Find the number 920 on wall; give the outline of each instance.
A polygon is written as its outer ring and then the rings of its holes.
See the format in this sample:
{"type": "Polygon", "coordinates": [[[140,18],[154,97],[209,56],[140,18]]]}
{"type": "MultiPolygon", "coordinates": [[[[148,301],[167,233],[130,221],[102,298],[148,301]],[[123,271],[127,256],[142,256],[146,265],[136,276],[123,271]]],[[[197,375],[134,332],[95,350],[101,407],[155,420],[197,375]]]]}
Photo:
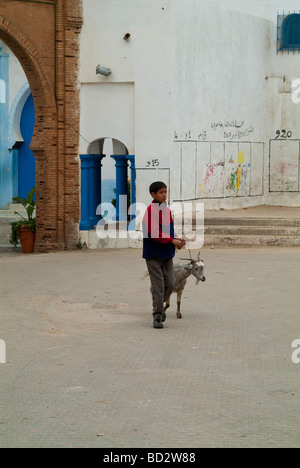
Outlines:
{"type": "Polygon", "coordinates": [[[147,459],[148,463],[195,463],[196,461],[196,457],[195,453],[191,452],[192,453],[184,452],[166,452],[162,453],[158,452],[153,453],[149,452],[147,455],[147,459]]]}

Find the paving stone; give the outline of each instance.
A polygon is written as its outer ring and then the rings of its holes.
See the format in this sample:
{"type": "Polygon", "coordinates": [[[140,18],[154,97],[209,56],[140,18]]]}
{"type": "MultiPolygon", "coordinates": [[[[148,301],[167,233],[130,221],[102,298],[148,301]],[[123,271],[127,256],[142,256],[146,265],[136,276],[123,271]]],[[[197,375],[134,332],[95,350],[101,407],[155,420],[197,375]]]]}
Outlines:
{"type": "Polygon", "coordinates": [[[121,447],[170,448],[227,447],[300,447],[299,365],[292,362],[292,342],[300,337],[299,298],[300,248],[261,247],[257,248],[204,248],[201,253],[206,265],[206,282],[196,286],[194,279],[189,278],[182,300],[183,319],[177,320],[175,295],[163,330],[153,330],[149,279],[143,280],[145,264],[138,249],[60,252],[27,254],[5,252],[0,254],[1,294],[0,315],[0,338],[6,341],[7,363],[0,365],[0,447],[121,447]]]}

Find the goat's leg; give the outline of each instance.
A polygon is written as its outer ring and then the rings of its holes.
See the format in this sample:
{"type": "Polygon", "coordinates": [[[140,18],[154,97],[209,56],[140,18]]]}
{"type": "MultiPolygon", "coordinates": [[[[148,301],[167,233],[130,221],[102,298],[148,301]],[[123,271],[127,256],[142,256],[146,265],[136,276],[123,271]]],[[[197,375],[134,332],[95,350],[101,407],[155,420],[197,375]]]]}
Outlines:
{"type": "Polygon", "coordinates": [[[173,261],[174,260],[170,259],[165,262],[163,266],[164,284],[165,287],[164,292],[164,313],[170,306],[170,298],[174,288],[174,276],[173,261]]]}
{"type": "Polygon", "coordinates": [[[177,318],[182,318],[182,315],[180,310],[181,304],[182,291],[178,291],[180,292],[177,292],[177,318]]]}

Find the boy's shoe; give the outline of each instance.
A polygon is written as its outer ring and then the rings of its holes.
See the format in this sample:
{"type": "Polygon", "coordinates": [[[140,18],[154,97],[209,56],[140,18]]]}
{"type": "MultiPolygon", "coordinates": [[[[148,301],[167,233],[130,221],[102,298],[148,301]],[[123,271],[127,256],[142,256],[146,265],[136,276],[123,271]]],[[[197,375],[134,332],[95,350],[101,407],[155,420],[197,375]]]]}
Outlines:
{"type": "Polygon", "coordinates": [[[164,328],[164,326],[162,322],[162,318],[158,317],[160,318],[155,318],[153,322],[153,326],[154,328],[158,328],[159,329],[164,328]]]}
{"type": "Polygon", "coordinates": [[[163,312],[162,315],[162,322],[165,322],[167,317],[165,312],[163,312]]]}

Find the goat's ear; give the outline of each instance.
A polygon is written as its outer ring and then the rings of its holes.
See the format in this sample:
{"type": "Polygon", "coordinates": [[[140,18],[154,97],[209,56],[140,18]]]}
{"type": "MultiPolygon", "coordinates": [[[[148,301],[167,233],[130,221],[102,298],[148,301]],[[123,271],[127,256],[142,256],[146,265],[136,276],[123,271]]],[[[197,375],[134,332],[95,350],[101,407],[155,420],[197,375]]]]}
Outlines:
{"type": "Polygon", "coordinates": [[[188,270],[191,270],[193,268],[193,264],[189,263],[191,264],[184,265],[186,266],[184,268],[188,270]]]}

